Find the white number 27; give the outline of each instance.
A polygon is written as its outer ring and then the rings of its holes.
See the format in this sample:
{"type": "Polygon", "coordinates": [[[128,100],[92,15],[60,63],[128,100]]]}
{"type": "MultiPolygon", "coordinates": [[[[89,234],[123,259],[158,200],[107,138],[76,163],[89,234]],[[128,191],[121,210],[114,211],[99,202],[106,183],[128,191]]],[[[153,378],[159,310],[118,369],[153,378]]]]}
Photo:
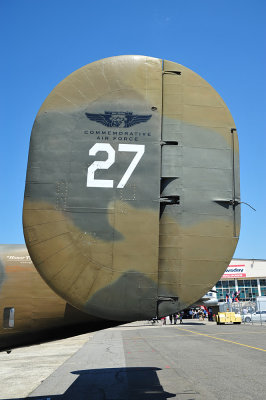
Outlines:
{"type": "MultiPolygon", "coordinates": [[[[105,151],[108,155],[107,160],[103,161],[95,161],[88,167],[87,178],[87,187],[101,187],[110,188],[114,186],[113,180],[95,179],[94,175],[96,170],[101,169],[108,169],[114,164],[115,160],[115,151],[111,145],[107,143],[96,143],[89,151],[89,155],[94,156],[100,151],[105,151]]],[[[118,151],[123,152],[136,152],[136,154],[117,186],[117,188],[124,188],[129,179],[143,155],[145,151],[145,145],[119,144],[118,151]]]]}

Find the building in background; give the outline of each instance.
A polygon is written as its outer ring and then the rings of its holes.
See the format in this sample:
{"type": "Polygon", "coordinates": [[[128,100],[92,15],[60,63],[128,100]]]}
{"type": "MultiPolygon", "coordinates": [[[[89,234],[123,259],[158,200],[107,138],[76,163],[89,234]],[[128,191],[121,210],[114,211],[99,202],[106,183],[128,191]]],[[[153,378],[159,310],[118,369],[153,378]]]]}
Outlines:
{"type": "Polygon", "coordinates": [[[234,293],[239,291],[239,301],[255,301],[257,296],[266,296],[266,260],[246,259],[233,259],[221,278],[213,289],[217,291],[217,298],[219,302],[226,301],[226,295],[227,293],[231,298],[234,293]]]}

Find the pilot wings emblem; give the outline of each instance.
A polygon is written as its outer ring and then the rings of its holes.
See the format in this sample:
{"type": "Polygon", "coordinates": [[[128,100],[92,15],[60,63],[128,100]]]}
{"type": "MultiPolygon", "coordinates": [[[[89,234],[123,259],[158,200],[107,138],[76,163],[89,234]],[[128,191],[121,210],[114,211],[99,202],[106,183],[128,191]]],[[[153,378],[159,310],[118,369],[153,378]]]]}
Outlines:
{"type": "Polygon", "coordinates": [[[96,121],[96,122],[108,127],[118,127],[127,128],[137,124],[146,122],[150,119],[152,115],[135,115],[131,112],[113,112],[105,111],[104,114],[99,114],[85,113],[87,117],[88,118],[92,121],[96,121]]]}

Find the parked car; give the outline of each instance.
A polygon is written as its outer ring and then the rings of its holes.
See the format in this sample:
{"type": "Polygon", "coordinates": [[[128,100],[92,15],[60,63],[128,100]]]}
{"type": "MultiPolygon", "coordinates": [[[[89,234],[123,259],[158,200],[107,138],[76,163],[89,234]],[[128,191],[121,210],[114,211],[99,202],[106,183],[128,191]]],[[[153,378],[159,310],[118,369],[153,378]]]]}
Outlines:
{"type": "Polygon", "coordinates": [[[257,311],[253,313],[250,313],[242,315],[242,321],[245,322],[252,322],[250,321],[257,322],[266,322],[266,311],[257,311]]]}

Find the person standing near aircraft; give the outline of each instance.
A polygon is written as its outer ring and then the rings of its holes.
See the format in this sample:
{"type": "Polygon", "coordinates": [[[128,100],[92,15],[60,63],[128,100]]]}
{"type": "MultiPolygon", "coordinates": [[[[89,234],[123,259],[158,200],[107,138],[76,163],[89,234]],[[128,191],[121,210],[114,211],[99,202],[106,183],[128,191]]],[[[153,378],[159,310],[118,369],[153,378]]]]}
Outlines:
{"type": "Polygon", "coordinates": [[[179,314],[180,325],[181,324],[183,324],[183,312],[182,310],[179,314]]]}
{"type": "Polygon", "coordinates": [[[213,321],[213,312],[211,307],[209,307],[208,314],[208,319],[209,321],[213,321]]]}

